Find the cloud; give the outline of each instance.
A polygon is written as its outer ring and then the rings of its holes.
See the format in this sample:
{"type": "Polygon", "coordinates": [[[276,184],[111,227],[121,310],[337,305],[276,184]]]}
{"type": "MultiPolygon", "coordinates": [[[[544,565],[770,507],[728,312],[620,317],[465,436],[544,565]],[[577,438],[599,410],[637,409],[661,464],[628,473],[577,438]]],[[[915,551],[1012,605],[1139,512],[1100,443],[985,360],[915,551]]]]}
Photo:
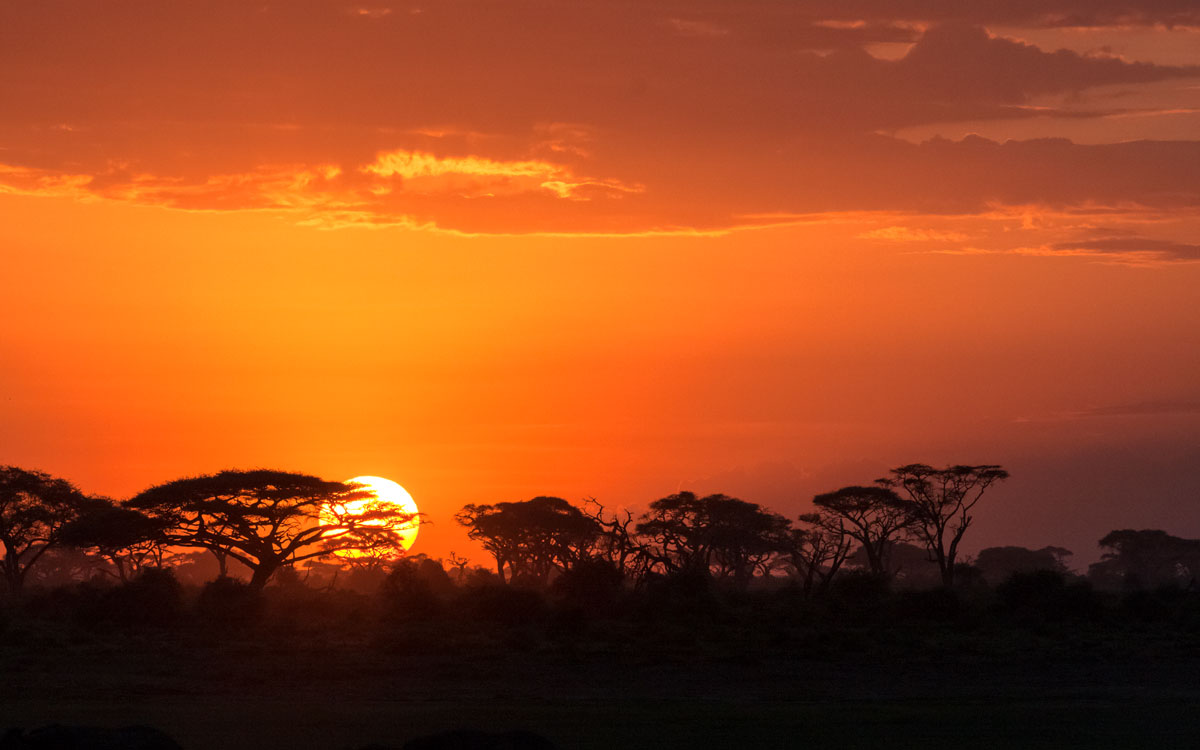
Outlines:
{"type": "Polygon", "coordinates": [[[1163,399],[1091,408],[1073,413],[1079,417],[1102,417],[1147,416],[1154,417],[1176,415],[1200,415],[1200,399],[1163,399]]]}
{"type": "Polygon", "coordinates": [[[905,57],[893,64],[898,81],[916,81],[926,96],[947,101],[984,101],[1014,104],[1024,103],[1034,96],[1082,90],[1102,85],[1147,83],[1171,78],[1200,75],[1199,67],[1176,67],[1125,61],[1114,57],[1088,56],[1064,49],[1048,53],[1033,45],[988,34],[981,26],[938,26],[930,29],[905,57]]]}
{"type": "MultiPolygon", "coordinates": [[[[762,223],[756,216],[842,211],[979,212],[996,205],[1107,205],[1132,209],[1198,210],[1200,199],[1190,165],[1200,157],[1195,141],[1107,143],[1086,147],[1063,140],[1010,142],[972,138],[908,143],[885,134],[920,125],[976,120],[1009,122],[1046,116],[1045,95],[1072,99],[1069,116],[1102,122],[1113,114],[1139,110],[1120,96],[1091,99],[1098,86],[1134,90],[1198,75],[1197,66],[1169,66],[1045,49],[990,33],[979,25],[1066,16],[1086,11],[1084,3],[784,2],[582,0],[563,4],[469,0],[363,6],[318,0],[261,6],[237,2],[131,2],[108,6],[48,1],[0,7],[0,162],[9,165],[0,182],[9,191],[74,194],[179,207],[303,210],[302,221],[432,224],[457,231],[627,232],[724,229],[762,223]],[[875,44],[913,45],[903,56],[884,60],[867,52],[875,44]]],[[[1187,8],[1163,2],[1135,6],[1162,22],[1187,8]]],[[[1093,17],[1127,18],[1131,5],[1100,0],[1093,17]]],[[[1161,111],[1189,109],[1186,102],[1169,99],[1155,105],[1161,111]]],[[[1122,118],[1122,140],[1138,118],[1122,118]]]]}
{"type": "Polygon", "coordinates": [[[1200,244],[1192,244],[1167,240],[1139,237],[1101,238],[1078,240],[1053,243],[1048,248],[1055,252],[1079,252],[1098,255],[1109,255],[1138,258],[1147,256],[1155,260],[1189,262],[1200,261],[1200,244]]]}
{"type": "Polygon", "coordinates": [[[808,12],[825,15],[830,18],[884,18],[942,22],[951,21],[984,24],[1022,25],[1041,27],[1081,27],[1151,25],[1200,25],[1200,10],[1191,0],[974,0],[970,2],[945,2],[941,0],[818,0],[805,4],[808,12]]]}
{"type": "Polygon", "coordinates": [[[392,14],[392,9],[385,7],[357,7],[351,9],[351,13],[356,16],[363,18],[374,19],[380,19],[392,14]]]}
{"type": "MultiPolygon", "coordinates": [[[[89,196],[179,208],[212,210],[273,209],[302,212],[301,220],[333,226],[413,224],[466,232],[635,233],[650,231],[713,231],[794,221],[797,215],[884,212],[961,216],[993,211],[1002,206],[1037,206],[1036,212],[1063,211],[1082,205],[1089,212],[1125,216],[1166,211],[1200,215],[1200,190],[1190,166],[1200,160],[1200,142],[1138,143],[1083,146],[1060,140],[999,143],[978,138],[913,144],[880,135],[828,143],[820,153],[801,152],[788,159],[766,154],[759,160],[680,161],[661,173],[634,171],[645,183],[611,175],[596,176],[566,162],[549,159],[501,159],[409,149],[389,149],[360,160],[260,167],[242,172],[219,172],[195,177],[153,173],[134,164],[108,162],[91,174],[17,164],[0,167],[0,186],[27,194],[89,196]]],[[[867,230],[868,238],[911,242],[960,240],[961,230],[892,225],[867,230]]],[[[1142,250],[1180,256],[1186,248],[1143,245],[1142,250]]]]}
{"type": "Polygon", "coordinates": [[[967,235],[960,232],[932,230],[905,226],[887,226],[862,233],[858,237],[864,239],[875,239],[899,242],[960,242],[969,239],[967,235]]]}

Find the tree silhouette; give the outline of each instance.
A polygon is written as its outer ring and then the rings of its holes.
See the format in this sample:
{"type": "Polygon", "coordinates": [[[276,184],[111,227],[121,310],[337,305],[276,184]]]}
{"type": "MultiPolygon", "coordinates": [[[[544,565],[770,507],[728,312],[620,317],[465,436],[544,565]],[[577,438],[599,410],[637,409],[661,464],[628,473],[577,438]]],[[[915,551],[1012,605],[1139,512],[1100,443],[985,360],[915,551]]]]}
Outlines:
{"type": "Polygon", "coordinates": [[[147,567],[161,568],[167,553],[168,541],[164,533],[165,522],[160,518],[151,517],[131,508],[120,507],[103,498],[89,498],[76,518],[70,521],[63,530],[62,543],[81,549],[93,549],[110,562],[118,579],[125,583],[147,567]]]}
{"type": "Polygon", "coordinates": [[[826,590],[848,556],[852,542],[851,538],[839,530],[828,530],[816,524],[818,517],[816,513],[800,515],[799,520],[812,526],[812,528],[795,528],[790,531],[788,553],[790,562],[795,571],[804,594],[811,594],[815,589],[826,590]]]}
{"type": "Polygon", "coordinates": [[[86,498],[75,487],[65,480],[52,477],[46,473],[27,470],[12,466],[0,467],[0,542],[3,546],[3,573],[9,592],[15,595],[21,591],[29,571],[45,553],[62,543],[61,536],[64,528],[76,515],[86,498]]]}
{"type": "Polygon", "coordinates": [[[493,505],[466,505],[456,516],[456,521],[467,528],[469,538],[478,541],[495,559],[497,572],[501,582],[518,577],[537,583],[544,583],[553,570],[567,570],[574,563],[589,556],[601,529],[594,520],[562,498],[539,496],[527,501],[497,503],[493,505]],[[506,567],[511,575],[506,579],[506,567]]]}
{"type": "Polygon", "coordinates": [[[636,533],[636,522],[632,513],[624,509],[609,514],[608,510],[594,498],[589,498],[585,501],[586,513],[596,524],[599,530],[599,536],[593,550],[593,554],[602,559],[619,572],[624,578],[638,581],[643,578],[652,562],[646,546],[636,533]]]}
{"type": "Polygon", "coordinates": [[[1100,561],[1089,568],[1089,577],[1099,583],[1118,582],[1125,588],[1150,588],[1167,585],[1195,585],[1200,571],[1200,540],[1176,537],[1161,530],[1139,530],[1124,529],[1112,531],[1100,540],[1099,545],[1107,550],[1100,561]]]}
{"type": "Polygon", "coordinates": [[[1063,574],[1069,572],[1064,559],[1072,555],[1072,551],[1059,547],[1049,546],[1036,550],[1018,546],[988,547],[980,551],[976,557],[974,564],[989,583],[995,585],[1001,583],[1015,573],[1031,573],[1037,571],[1051,571],[1063,574]]]}
{"type": "Polygon", "coordinates": [[[164,523],[166,540],[175,545],[207,548],[242,562],[252,571],[250,586],[260,590],[281,566],[338,552],[376,549],[383,544],[401,548],[402,536],[392,527],[412,521],[412,516],[376,499],[373,492],[361,485],[327,481],[308,475],[273,470],[231,471],[176,480],[146,490],[126,503],[127,507],[143,511],[164,523]],[[349,512],[347,504],[368,501],[361,511],[349,512]]]}
{"type": "Polygon", "coordinates": [[[817,495],[812,501],[818,512],[801,518],[834,534],[842,534],[860,543],[871,572],[881,576],[889,576],[886,556],[889,546],[895,537],[913,522],[905,504],[891,489],[878,486],[848,486],[833,492],[817,495]]]}
{"type": "Polygon", "coordinates": [[[956,561],[960,542],[973,520],[971,512],[987,489],[993,484],[1009,477],[1008,472],[996,465],[957,465],[938,470],[923,464],[911,464],[891,470],[891,476],[876,481],[881,487],[901,491],[905,494],[914,529],[940,570],[943,584],[948,587],[954,583],[956,561]]]}
{"type": "Polygon", "coordinates": [[[682,492],[654,501],[637,526],[637,533],[646,538],[648,555],[668,573],[701,573],[730,578],[741,586],[748,584],[754,573],[767,567],[791,548],[790,521],[755,504],[720,494],[699,497],[691,492],[682,492]]]}
{"type": "MultiPolygon", "coordinates": [[[[924,546],[901,541],[892,541],[887,544],[883,556],[885,562],[884,577],[904,588],[928,588],[941,585],[941,576],[939,568],[931,559],[924,546]]],[[[847,557],[847,562],[865,569],[871,568],[865,550],[861,545],[847,557]]],[[[963,570],[963,563],[958,563],[960,576],[963,570]]]]}

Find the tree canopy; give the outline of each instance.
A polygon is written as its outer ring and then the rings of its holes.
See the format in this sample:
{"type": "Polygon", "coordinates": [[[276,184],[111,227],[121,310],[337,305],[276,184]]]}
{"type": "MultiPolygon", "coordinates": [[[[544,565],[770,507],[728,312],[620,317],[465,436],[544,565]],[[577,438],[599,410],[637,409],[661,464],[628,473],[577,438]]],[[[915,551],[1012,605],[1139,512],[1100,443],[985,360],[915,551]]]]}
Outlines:
{"type": "Polygon", "coordinates": [[[938,565],[945,586],[953,586],[959,545],[974,518],[970,513],[990,486],[1009,477],[1009,473],[997,465],[954,465],[939,470],[924,464],[910,464],[893,469],[890,476],[876,481],[880,486],[903,493],[909,505],[909,513],[913,521],[912,527],[938,565]]]}
{"type": "Polygon", "coordinates": [[[805,516],[800,519],[836,534],[843,534],[858,542],[866,558],[867,566],[874,574],[888,576],[887,555],[891,541],[913,521],[903,501],[890,489],[878,486],[848,486],[833,492],[817,495],[812,501],[818,513],[805,516]]]}
{"type": "Polygon", "coordinates": [[[595,520],[561,497],[539,496],[526,501],[504,502],[488,505],[468,504],[456,516],[457,522],[466,527],[470,538],[479,542],[495,559],[498,577],[505,582],[507,569],[510,579],[520,577],[543,583],[555,569],[563,571],[588,555],[602,528],[595,520]]]}
{"type": "Polygon", "coordinates": [[[382,543],[401,548],[402,537],[393,527],[411,521],[411,515],[374,499],[374,493],[360,485],[323,480],[314,476],[273,470],[225,471],[214,474],[181,479],[147,489],[126,503],[126,507],[140,510],[163,522],[167,541],[176,545],[206,548],[240,561],[252,570],[251,586],[261,588],[281,566],[338,552],[377,549],[382,543]],[[346,505],[367,500],[364,510],[349,513],[346,505]]]}
{"type": "Polygon", "coordinates": [[[20,592],[29,571],[47,551],[61,544],[63,529],[76,514],[87,498],[70,483],[42,472],[22,469],[14,466],[2,466],[0,470],[0,542],[3,546],[3,573],[8,590],[14,594],[20,592]]]}
{"type": "Polygon", "coordinates": [[[994,585],[1002,582],[1015,573],[1029,573],[1037,571],[1049,571],[1065,574],[1069,571],[1064,559],[1072,555],[1071,551],[1061,547],[1049,546],[1036,550],[1018,546],[1001,546],[982,549],[976,557],[974,563],[986,581],[994,585]]]}
{"type": "Polygon", "coordinates": [[[167,552],[166,521],[162,518],[153,517],[131,508],[121,507],[104,498],[89,498],[80,511],[63,529],[62,540],[64,544],[83,550],[95,550],[112,564],[117,579],[125,581],[147,567],[161,567],[167,552]]]}
{"type": "Polygon", "coordinates": [[[1150,588],[1168,585],[1194,585],[1200,573],[1200,540],[1177,537],[1157,529],[1134,530],[1122,529],[1111,531],[1098,542],[1105,551],[1100,562],[1093,564],[1089,570],[1089,576],[1103,583],[1117,583],[1123,588],[1150,588]]]}
{"type": "Polygon", "coordinates": [[[721,494],[700,497],[691,492],[681,492],[654,501],[637,526],[637,532],[646,538],[648,554],[668,572],[711,573],[744,584],[760,569],[791,548],[790,521],[755,504],[721,494]]]}

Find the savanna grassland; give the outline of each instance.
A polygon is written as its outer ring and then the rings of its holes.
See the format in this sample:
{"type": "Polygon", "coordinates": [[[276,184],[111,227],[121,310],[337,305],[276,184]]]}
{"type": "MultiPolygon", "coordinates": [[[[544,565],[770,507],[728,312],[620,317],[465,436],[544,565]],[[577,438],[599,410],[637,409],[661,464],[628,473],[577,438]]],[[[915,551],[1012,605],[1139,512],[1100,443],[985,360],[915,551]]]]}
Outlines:
{"type": "Polygon", "coordinates": [[[114,614],[62,596],[7,615],[0,645],[0,725],[25,727],[57,722],[99,725],[149,724],[165,731],[187,748],[357,748],[373,743],[397,747],[414,736],[460,727],[531,729],[568,748],[669,747],[789,747],[1060,748],[1194,747],[1200,722],[1193,709],[1200,697],[1200,639],[1196,638],[1195,602],[1177,593],[1131,612],[1128,597],[1101,599],[1089,613],[1014,607],[982,589],[966,595],[841,592],[822,603],[801,602],[793,592],[707,593],[648,598],[630,594],[597,609],[517,590],[464,590],[439,597],[437,606],[401,611],[384,595],[269,589],[253,621],[198,610],[193,600],[163,624],[131,626],[114,614]]]}

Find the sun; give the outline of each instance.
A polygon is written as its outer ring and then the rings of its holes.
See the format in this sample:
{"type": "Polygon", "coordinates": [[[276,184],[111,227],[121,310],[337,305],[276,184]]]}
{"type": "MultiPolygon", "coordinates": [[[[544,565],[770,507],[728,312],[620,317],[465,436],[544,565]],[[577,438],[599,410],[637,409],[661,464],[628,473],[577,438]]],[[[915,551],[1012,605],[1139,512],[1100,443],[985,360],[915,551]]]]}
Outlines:
{"type": "MultiPolygon", "coordinates": [[[[406,552],[415,543],[419,530],[418,507],[410,494],[399,484],[388,479],[376,476],[358,476],[344,481],[348,484],[357,484],[374,493],[375,497],[347,503],[344,507],[345,512],[351,515],[361,512],[369,503],[378,502],[391,506],[405,514],[411,514],[412,520],[393,526],[394,530],[401,536],[401,544],[406,552]]],[[[368,553],[352,550],[344,550],[336,554],[345,557],[358,557],[368,553]]],[[[382,525],[388,522],[381,520],[365,521],[363,525],[382,525]]]]}

